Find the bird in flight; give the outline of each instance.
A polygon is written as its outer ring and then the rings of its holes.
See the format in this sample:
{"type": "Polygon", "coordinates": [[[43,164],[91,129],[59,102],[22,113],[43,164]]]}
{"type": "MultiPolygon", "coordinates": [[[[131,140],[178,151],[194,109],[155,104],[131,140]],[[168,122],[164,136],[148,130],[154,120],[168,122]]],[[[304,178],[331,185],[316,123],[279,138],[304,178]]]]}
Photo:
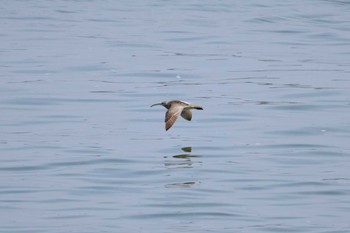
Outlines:
{"type": "Polygon", "coordinates": [[[163,102],[151,105],[151,107],[158,105],[161,105],[168,109],[165,116],[165,128],[166,130],[170,129],[175,122],[178,116],[180,115],[185,119],[189,121],[191,121],[192,117],[192,112],[190,111],[191,109],[204,110],[201,106],[178,100],[173,100],[171,101],[163,101],[163,102]]]}

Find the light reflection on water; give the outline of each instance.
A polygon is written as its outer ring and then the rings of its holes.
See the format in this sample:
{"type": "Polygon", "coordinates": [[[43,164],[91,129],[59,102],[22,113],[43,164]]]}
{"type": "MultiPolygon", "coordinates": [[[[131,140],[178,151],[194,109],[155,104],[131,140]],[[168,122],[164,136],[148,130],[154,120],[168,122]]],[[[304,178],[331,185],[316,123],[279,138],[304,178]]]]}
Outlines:
{"type": "Polygon", "coordinates": [[[348,18],[350,4],[338,1],[316,1],[312,3],[285,2],[277,3],[263,2],[221,3],[169,2],[123,2],[107,1],[103,5],[97,1],[56,3],[12,1],[2,8],[2,35],[0,39],[1,68],[0,77],[0,152],[0,232],[285,232],[349,232],[349,208],[349,105],[348,18]],[[173,98],[201,104],[205,110],[193,116],[191,123],[180,118],[169,131],[164,132],[164,109],[150,109],[151,104],[173,98]]]}

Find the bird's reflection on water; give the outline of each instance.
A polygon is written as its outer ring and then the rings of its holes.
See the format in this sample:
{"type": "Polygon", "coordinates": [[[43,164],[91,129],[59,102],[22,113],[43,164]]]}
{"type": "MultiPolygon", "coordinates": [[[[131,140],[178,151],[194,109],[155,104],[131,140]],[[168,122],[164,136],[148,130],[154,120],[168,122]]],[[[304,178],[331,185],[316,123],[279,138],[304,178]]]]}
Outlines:
{"type": "MultiPolygon", "coordinates": [[[[201,164],[201,162],[199,161],[192,161],[192,158],[199,157],[201,157],[199,155],[195,155],[191,154],[192,152],[192,147],[182,147],[181,150],[185,153],[181,153],[169,156],[164,156],[165,160],[164,163],[165,167],[173,169],[176,168],[192,168],[197,164],[201,164]]],[[[187,181],[185,182],[178,182],[166,185],[165,187],[169,188],[176,187],[190,187],[199,182],[191,181],[187,181]]]]}
{"type": "Polygon", "coordinates": [[[186,188],[191,187],[195,184],[197,183],[192,181],[190,182],[181,182],[170,184],[164,186],[167,188],[179,187],[177,188],[182,187],[186,188]]]}
{"type": "Polygon", "coordinates": [[[201,157],[198,155],[193,155],[191,154],[192,150],[192,147],[182,147],[181,150],[186,153],[181,153],[169,156],[164,156],[165,159],[164,164],[166,167],[173,168],[189,168],[193,167],[194,163],[201,163],[199,162],[194,162],[190,159],[196,157],[201,157]],[[175,160],[171,158],[175,158],[177,160],[175,160]]]}

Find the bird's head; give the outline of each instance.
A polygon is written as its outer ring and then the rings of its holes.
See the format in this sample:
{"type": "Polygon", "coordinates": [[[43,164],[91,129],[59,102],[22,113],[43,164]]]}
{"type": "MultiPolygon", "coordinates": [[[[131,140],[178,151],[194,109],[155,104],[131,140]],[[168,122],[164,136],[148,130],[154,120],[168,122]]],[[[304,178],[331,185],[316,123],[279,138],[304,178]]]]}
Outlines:
{"type": "Polygon", "coordinates": [[[168,101],[164,101],[160,103],[157,103],[150,106],[152,107],[157,105],[161,105],[165,107],[166,107],[168,103],[168,101]]]}

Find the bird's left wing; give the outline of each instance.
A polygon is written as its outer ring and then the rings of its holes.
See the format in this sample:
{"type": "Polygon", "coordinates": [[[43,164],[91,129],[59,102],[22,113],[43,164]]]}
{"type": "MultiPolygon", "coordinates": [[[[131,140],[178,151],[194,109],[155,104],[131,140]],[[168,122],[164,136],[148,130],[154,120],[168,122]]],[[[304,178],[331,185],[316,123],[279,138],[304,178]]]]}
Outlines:
{"type": "Polygon", "coordinates": [[[178,116],[179,116],[183,109],[183,107],[178,105],[172,105],[166,113],[165,120],[165,129],[167,130],[172,127],[172,126],[175,122],[178,116]]]}

